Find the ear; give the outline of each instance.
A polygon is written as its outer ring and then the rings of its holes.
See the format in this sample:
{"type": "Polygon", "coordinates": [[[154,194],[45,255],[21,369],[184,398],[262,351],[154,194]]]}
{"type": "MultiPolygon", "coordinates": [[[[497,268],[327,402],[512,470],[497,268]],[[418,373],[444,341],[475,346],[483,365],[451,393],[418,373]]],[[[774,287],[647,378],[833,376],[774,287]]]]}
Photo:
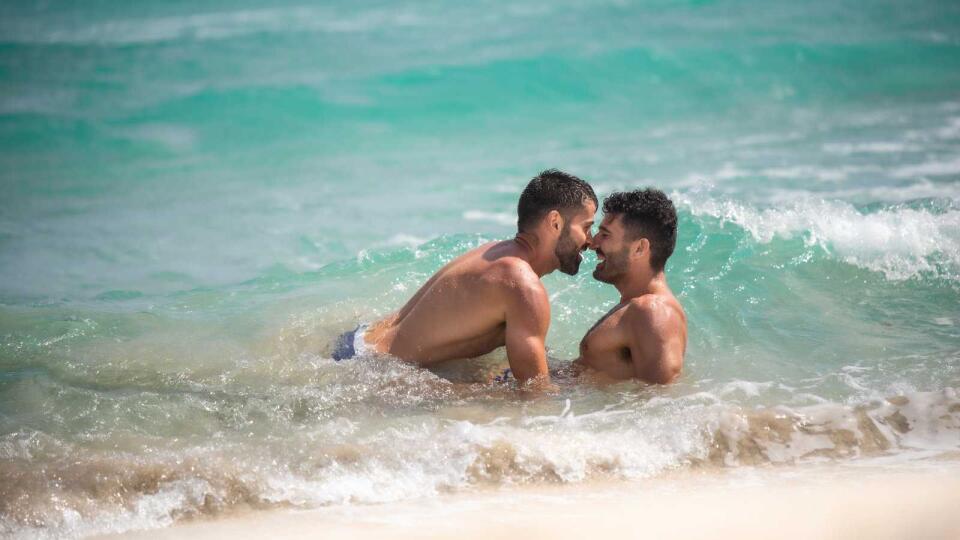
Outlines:
{"type": "Polygon", "coordinates": [[[645,253],[649,253],[650,248],[650,244],[648,238],[642,238],[634,245],[634,255],[641,256],[645,253]]]}
{"type": "Polygon", "coordinates": [[[547,216],[547,222],[550,229],[555,231],[558,233],[562,230],[563,224],[563,218],[560,213],[556,210],[551,210],[547,216]]]}

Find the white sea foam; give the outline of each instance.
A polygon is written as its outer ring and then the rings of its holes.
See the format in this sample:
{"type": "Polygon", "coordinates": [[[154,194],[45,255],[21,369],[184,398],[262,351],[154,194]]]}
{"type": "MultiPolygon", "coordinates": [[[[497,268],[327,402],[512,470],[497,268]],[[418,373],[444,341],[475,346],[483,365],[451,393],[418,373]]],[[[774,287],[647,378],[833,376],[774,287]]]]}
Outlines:
{"type": "MultiPolygon", "coordinates": [[[[53,482],[5,482],[1,487],[29,490],[30,499],[55,511],[0,516],[0,537],[57,538],[163,527],[185,517],[214,515],[237,507],[314,506],[373,503],[426,498],[483,486],[582,482],[597,479],[646,478],[695,464],[702,470],[758,464],[765,466],[896,454],[912,451],[956,451],[960,433],[960,403],[954,390],[914,392],[847,403],[824,401],[812,406],[746,406],[743,398],[769,395],[780,383],[735,381],[705,384],[706,390],[680,386],[638,394],[628,391],[602,406],[584,398],[503,403],[487,394],[481,402],[448,395],[422,410],[413,406],[420,400],[434,400],[433,388],[449,389],[449,384],[407,364],[363,362],[339,364],[317,358],[269,372],[302,369],[309,377],[286,372],[283,386],[258,387],[263,395],[217,404],[215,396],[199,395],[223,417],[268,414],[271,422],[284,420],[287,407],[301,407],[308,396],[313,403],[285,436],[251,440],[211,438],[191,449],[153,452],[141,457],[77,445],[61,451],[70,458],[47,461],[51,448],[29,455],[19,450],[28,437],[0,437],[0,447],[12,450],[0,458],[34,460],[30,467],[10,466],[2,471],[16,479],[58,478],[53,482]],[[373,418],[363,418],[370,405],[374,406],[373,418]]],[[[857,374],[867,368],[850,365],[841,371],[857,374]]]]}
{"type": "Polygon", "coordinates": [[[935,141],[949,141],[960,138],[960,117],[955,116],[947,119],[946,124],[941,127],[930,129],[913,129],[906,132],[904,136],[907,140],[928,142],[935,141]]]}
{"type": "Polygon", "coordinates": [[[912,152],[922,150],[921,146],[894,141],[878,141],[874,142],[854,143],[828,143],[823,145],[822,149],[826,152],[841,155],[864,154],[880,154],[893,153],[912,152]]]}
{"type": "Polygon", "coordinates": [[[734,140],[734,146],[761,146],[798,140],[803,137],[801,133],[795,132],[789,132],[787,133],[769,133],[757,134],[740,137],[734,140]]]}
{"type": "Polygon", "coordinates": [[[417,25],[420,20],[418,16],[401,10],[373,10],[347,15],[329,9],[299,7],[295,8],[256,9],[137,19],[121,19],[90,24],[84,26],[55,28],[34,26],[24,21],[6,23],[2,30],[7,41],[23,43],[78,44],[130,44],[168,41],[188,38],[200,40],[214,40],[249,34],[298,31],[322,31],[334,33],[360,32],[378,28],[417,25]]]}
{"type": "Polygon", "coordinates": [[[937,270],[937,259],[946,264],[948,272],[956,272],[960,265],[960,210],[951,210],[938,214],[927,210],[907,208],[890,208],[871,213],[862,213],[851,205],[843,202],[809,201],[796,203],[791,206],[761,209],[739,202],[712,199],[696,202],[678,196],[681,205],[688,207],[695,216],[709,216],[735,224],[751,234],[758,241],[768,243],[777,237],[784,238],[801,237],[808,246],[816,245],[847,263],[882,273],[889,279],[900,280],[937,270]]]}
{"type": "Polygon", "coordinates": [[[856,166],[848,166],[833,168],[828,168],[804,165],[798,165],[800,166],[767,168],[760,170],[759,174],[766,177],[776,179],[813,179],[825,182],[838,182],[846,179],[850,173],[861,172],[864,168],[856,166]]]}
{"type": "Polygon", "coordinates": [[[954,139],[960,137],[960,117],[953,117],[948,120],[947,125],[937,130],[936,135],[942,139],[954,139]]]}
{"type": "MultiPolygon", "coordinates": [[[[896,203],[920,199],[942,198],[947,199],[960,200],[960,183],[935,183],[923,178],[918,181],[899,186],[871,186],[844,188],[822,193],[822,196],[832,199],[896,203]]],[[[777,193],[775,199],[780,202],[790,202],[809,197],[809,191],[784,190],[777,193]]]]}
{"type": "Polygon", "coordinates": [[[518,195],[523,191],[523,185],[518,185],[503,183],[505,184],[497,184],[492,186],[491,190],[496,193],[500,193],[518,195]]]}
{"type": "Polygon", "coordinates": [[[208,483],[202,480],[192,479],[170,482],[154,493],[145,494],[134,502],[131,507],[115,511],[106,511],[93,516],[86,516],[68,506],[61,507],[59,519],[55,523],[40,527],[22,527],[6,523],[0,518],[0,533],[9,534],[11,538],[38,539],[78,538],[106,534],[119,534],[131,531],[153,529],[169,526],[176,520],[176,516],[191,513],[204,504],[206,498],[214,491],[208,483]]]}
{"type": "Polygon", "coordinates": [[[727,162],[722,165],[722,167],[713,173],[712,177],[722,180],[734,179],[742,177],[748,174],[745,170],[739,168],[733,163],[727,162]]]}
{"type": "MultiPolygon", "coordinates": [[[[693,187],[702,187],[711,186],[717,181],[731,180],[746,177],[750,175],[750,171],[737,167],[734,163],[726,162],[718,169],[709,173],[696,172],[690,173],[674,184],[678,186],[693,187]]],[[[660,182],[652,182],[651,185],[656,185],[660,182]]]]}
{"type": "Polygon", "coordinates": [[[944,451],[956,451],[960,433],[960,408],[955,390],[949,388],[935,392],[913,392],[908,395],[875,400],[853,407],[828,402],[794,409],[782,406],[745,414],[731,408],[723,408],[716,417],[715,432],[721,453],[713,456],[729,466],[752,463],[791,463],[805,459],[856,457],[884,452],[894,448],[905,448],[944,451]]]}
{"type": "MultiPolygon", "coordinates": [[[[672,182],[677,186],[693,186],[702,184],[704,179],[716,180],[720,181],[762,177],[777,180],[814,180],[822,182],[840,182],[847,179],[851,174],[883,171],[877,166],[848,165],[832,167],[826,167],[804,164],[779,167],[768,167],[756,169],[746,169],[729,162],[724,164],[718,169],[708,173],[690,173],[678,182],[672,182]]],[[[653,182],[654,185],[663,182],[653,182]]]]}
{"type": "MultiPolygon", "coordinates": [[[[793,408],[785,406],[745,408],[706,392],[670,397],[664,396],[584,412],[578,403],[556,403],[553,411],[485,421],[454,420],[437,415],[398,418],[378,429],[357,434],[352,423],[346,430],[342,420],[334,419],[332,429],[320,429],[288,444],[302,445],[297,463],[277,463],[276,457],[251,458],[259,453],[254,448],[225,461],[215,448],[204,449],[213,459],[199,458],[185,474],[150,461],[142,466],[151,479],[164,470],[172,479],[137,495],[143,476],[119,474],[116,478],[129,483],[129,505],[119,506],[111,499],[85,501],[101,506],[95,515],[80,513],[71,504],[54,502],[58,519],[42,528],[24,528],[0,518],[0,530],[21,537],[53,537],[112,533],[167,526],[181,516],[215,513],[218,505],[243,503],[308,507],[355,503],[377,503],[431,497],[484,484],[502,486],[534,482],[575,483],[597,478],[643,479],[694,463],[710,466],[773,465],[880,455],[904,448],[933,452],[956,451],[960,433],[960,401],[952,388],[934,392],[916,392],[849,405],[827,402],[793,408]]],[[[739,383],[728,386],[751,395],[769,384],[739,383]]],[[[99,474],[115,475],[107,462],[94,464],[99,474]]],[[[69,489],[71,481],[86,481],[86,474],[74,474],[60,486],[69,489]]],[[[353,395],[357,389],[344,388],[353,395]]]]}
{"type": "Polygon", "coordinates": [[[516,224],[516,216],[505,212],[491,212],[476,210],[469,210],[463,213],[463,219],[470,221],[483,221],[496,223],[502,225],[508,226],[516,224]]]}
{"type": "Polygon", "coordinates": [[[929,176],[937,176],[960,175],[960,156],[952,159],[930,161],[917,164],[901,166],[894,169],[889,174],[896,178],[911,178],[929,176]]]}
{"type": "Polygon", "coordinates": [[[427,242],[429,238],[402,233],[395,234],[385,241],[375,244],[379,247],[404,247],[415,248],[427,242]]]}

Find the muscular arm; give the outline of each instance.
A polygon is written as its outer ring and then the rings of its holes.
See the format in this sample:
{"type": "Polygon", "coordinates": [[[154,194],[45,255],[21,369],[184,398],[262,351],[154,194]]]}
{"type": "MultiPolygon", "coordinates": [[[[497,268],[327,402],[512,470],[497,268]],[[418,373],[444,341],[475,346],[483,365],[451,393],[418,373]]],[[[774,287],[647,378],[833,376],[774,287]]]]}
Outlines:
{"type": "Polygon", "coordinates": [[[505,337],[508,360],[513,375],[522,383],[540,376],[545,383],[549,378],[545,347],[545,339],[549,327],[550,311],[547,293],[540,281],[534,275],[534,279],[526,279],[515,285],[508,288],[505,315],[506,324],[505,337]]]}
{"type": "Polygon", "coordinates": [[[678,378],[683,364],[683,338],[680,329],[680,317],[672,307],[659,300],[637,299],[631,302],[624,320],[628,336],[627,340],[634,368],[634,376],[646,382],[657,384],[669,384],[678,378]]]}

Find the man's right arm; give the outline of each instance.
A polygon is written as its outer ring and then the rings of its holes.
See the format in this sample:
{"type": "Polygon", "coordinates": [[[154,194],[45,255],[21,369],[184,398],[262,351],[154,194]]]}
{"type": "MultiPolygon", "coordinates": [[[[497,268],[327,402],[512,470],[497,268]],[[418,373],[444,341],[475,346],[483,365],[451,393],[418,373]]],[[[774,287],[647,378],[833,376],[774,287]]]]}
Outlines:
{"type": "Polygon", "coordinates": [[[522,384],[537,377],[544,382],[549,381],[549,376],[545,348],[545,342],[550,320],[550,310],[548,297],[545,289],[537,276],[531,274],[513,282],[506,292],[505,318],[506,322],[505,340],[508,359],[512,373],[522,384]]]}
{"type": "Polygon", "coordinates": [[[627,312],[623,320],[627,326],[628,344],[633,362],[635,377],[648,383],[667,384],[674,382],[679,376],[683,365],[683,344],[680,334],[677,330],[678,314],[667,304],[660,299],[649,296],[632,300],[627,308],[627,312]]]}

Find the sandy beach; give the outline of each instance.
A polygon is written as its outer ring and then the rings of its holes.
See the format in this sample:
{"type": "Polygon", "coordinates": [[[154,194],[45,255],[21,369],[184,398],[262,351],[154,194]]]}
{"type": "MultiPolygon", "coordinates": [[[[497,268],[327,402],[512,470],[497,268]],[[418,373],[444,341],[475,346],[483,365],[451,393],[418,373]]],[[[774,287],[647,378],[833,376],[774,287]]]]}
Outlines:
{"type": "Polygon", "coordinates": [[[366,538],[781,538],[960,539],[960,2],[518,0],[381,2],[45,0],[3,2],[0,14],[0,540],[366,538]],[[361,328],[414,315],[379,343],[392,354],[373,354],[361,328]],[[589,184],[591,190],[526,189],[554,169],[589,184]],[[555,389],[537,394],[520,387],[525,370],[543,372],[542,353],[555,389]],[[647,295],[664,320],[646,314],[647,295]]]}
{"type": "Polygon", "coordinates": [[[530,489],[503,489],[493,493],[445,496],[422,501],[380,505],[360,505],[305,511],[272,511],[173,526],[169,528],[100,537],[132,540],[246,538],[522,538],[630,537],[696,539],[704,538],[937,539],[960,539],[960,471],[887,472],[872,469],[805,473],[780,471],[716,476],[692,474],[643,482],[530,489]]]}

